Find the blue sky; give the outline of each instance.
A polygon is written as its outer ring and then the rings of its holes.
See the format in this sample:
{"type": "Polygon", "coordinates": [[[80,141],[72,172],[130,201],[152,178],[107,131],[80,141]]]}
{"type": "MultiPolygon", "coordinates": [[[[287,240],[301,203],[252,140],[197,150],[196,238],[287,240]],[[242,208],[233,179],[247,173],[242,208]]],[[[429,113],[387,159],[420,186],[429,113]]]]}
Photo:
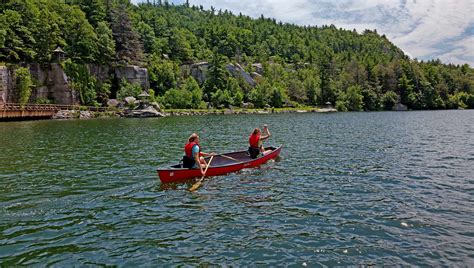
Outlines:
{"type": "MultiPolygon", "coordinates": [[[[325,25],[333,24],[339,27],[349,29],[356,29],[360,32],[366,29],[376,29],[380,34],[384,34],[395,44],[411,57],[425,60],[439,58],[445,63],[468,64],[474,68],[474,0],[288,0],[189,0],[191,5],[202,5],[208,10],[212,5],[217,9],[227,9],[235,13],[241,13],[254,17],[263,16],[274,18],[280,21],[304,25],[325,25]]],[[[168,1],[179,5],[184,2],[183,0],[168,1]]],[[[133,3],[144,2],[147,0],[132,0],[133,3]]]]}

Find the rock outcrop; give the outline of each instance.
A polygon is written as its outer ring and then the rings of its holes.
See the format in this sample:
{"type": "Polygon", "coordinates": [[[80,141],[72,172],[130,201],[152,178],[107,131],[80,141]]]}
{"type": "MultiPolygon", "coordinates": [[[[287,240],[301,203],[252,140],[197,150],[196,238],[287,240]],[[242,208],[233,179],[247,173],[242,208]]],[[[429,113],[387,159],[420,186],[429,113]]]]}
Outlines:
{"type": "Polygon", "coordinates": [[[32,77],[37,81],[37,87],[33,89],[30,101],[35,102],[39,99],[47,99],[51,100],[56,104],[70,105],[71,104],[79,104],[79,93],[72,89],[71,84],[61,66],[61,65],[54,63],[46,67],[43,67],[39,64],[32,64],[28,65],[32,77]]]}
{"type": "Polygon", "coordinates": [[[408,111],[408,107],[405,105],[401,103],[399,103],[395,104],[392,108],[392,111],[408,111]]]}
{"type": "MultiPolygon", "coordinates": [[[[37,87],[32,90],[30,102],[35,102],[40,99],[47,99],[56,104],[71,105],[79,104],[79,94],[72,88],[71,83],[60,64],[56,63],[52,63],[45,66],[35,63],[24,66],[29,68],[32,77],[36,83],[37,87]]],[[[139,84],[145,89],[149,88],[148,72],[147,69],[132,65],[115,67],[103,66],[91,64],[87,66],[92,76],[96,77],[100,81],[109,81],[115,79],[120,81],[124,78],[130,83],[135,83],[139,84]]],[[[0,66],[0,102],[16,102],[14,70],[5,66],[0,66]]]]}
{"type": "Polygon", "coordinates": [[[13,87],[12,82],[12,78],[11,71],[5,66],[0,66],[0,103],[8,102],[8,96],[13,94],[12,93],[13,87]]]}
{"type": "Polygon", "coordinates": [[[260,63],[255,63],[253,64],[252,65],[252,66],[255,70],[255,72],[261,75],[263,75],[263,65],[260,63]]]}
{"type": "Polygon", "coordinates": [[[154,108],[152,106],[148,106],[148,107],[142,109],[126,110],[125,109],[124,116],[125,117],[141,118],[152,117],[164,117],[165,115],[159,112],[154,108]]]}
{"type": "Polygon", "coordinates": [[[235,77],[242,77],[247,83],[248,84],[253,87],[256,86],[256,82],[255,81],[250,74],[245,71],[240,65],[236,63],[237,64],[228,64],[226,67],[229,72],[235,77]]]}
{"type": "MultiPolygon", "coordinates": [[[[199,84],[203,84],[207,78],[207,74],[209,67],[209,62],[199,62],[192,64],[186,64],[181,66],[181,71],[184,76],[190,76],[194,77],[199,84]]],[[[238,64],[233,64],[231,63],[226,65],[226,69],[230,72],[232,76],[237,77],[242,77],[250,86],[254,87],[256,84],[256,82],[252,76],[252,75],[247,72],[238,64]]]]}
{"type": "Polygon", "coordinates": [[[207,74],[209,67],[209,63],[207,62],[196,62],[198,63],[189,64],[185,64],[180,67],[182,75],[187,76],[192,76],[199,84],[203,84],[205,82],[207,74]]]}

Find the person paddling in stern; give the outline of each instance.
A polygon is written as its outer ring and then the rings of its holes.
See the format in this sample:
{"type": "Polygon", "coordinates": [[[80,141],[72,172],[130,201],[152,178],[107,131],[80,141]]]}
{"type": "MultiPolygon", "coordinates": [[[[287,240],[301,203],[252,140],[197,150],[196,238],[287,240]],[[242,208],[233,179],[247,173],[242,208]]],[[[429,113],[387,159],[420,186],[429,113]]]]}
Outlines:
{"type": "Polygon", "coordinates": [[[185,153],[183,157],[183,167],[186,168],[200,169],[201,172],[204,176],[204,169],[208,166],[203,156],[212,156],[216,153],[205,153],[200,151],[199,141],[199,137],[195,132],[188,138],[188,142],[185,146],[184,151],[185,153]]]}
{"type": "Polygon", "coordinates": [[[268,152],[264,149],[263,145],[263,141],[269,138],[271,135],[266,124],[263,127],[263,132],[264,130],[263,136],[261,131],[259,128],[255,128],[249,138],[249,147],[248,151],[251,158],[257,158],[261,153],[264,155],[268,152]]]}

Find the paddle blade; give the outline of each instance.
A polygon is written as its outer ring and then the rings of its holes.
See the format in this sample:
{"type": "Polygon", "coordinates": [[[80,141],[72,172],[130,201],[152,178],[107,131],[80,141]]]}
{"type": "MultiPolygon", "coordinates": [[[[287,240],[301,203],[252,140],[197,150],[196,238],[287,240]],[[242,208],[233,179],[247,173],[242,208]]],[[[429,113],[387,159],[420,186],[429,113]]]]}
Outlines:
{"type": "Polygon", "coordinates": [[[202,184],[202,181],[200,181],[196,182],[195,185],[194,183],[190,189],[189,187],[189,191],[193,192],[194,191],[198,189],[202,184]]]}
{"type": "Polygon", "coordinates": [[[192,192],[198,189],[202,184],[203,179],[204,179],[208,169],[214,157],[214,155],[212,155],[210,159],[209,163],[208,163],[203,175],[200,180],[193,185],[193,186],[188,190],[192,192]]]}

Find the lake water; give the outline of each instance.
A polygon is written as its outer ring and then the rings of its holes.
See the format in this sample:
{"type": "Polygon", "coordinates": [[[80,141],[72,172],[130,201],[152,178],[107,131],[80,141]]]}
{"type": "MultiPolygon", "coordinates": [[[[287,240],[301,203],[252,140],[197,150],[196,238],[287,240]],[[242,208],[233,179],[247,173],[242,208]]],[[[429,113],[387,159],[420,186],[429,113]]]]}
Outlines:
{"type": "Polygon", "coordinates": [[[284,266],[387,265],[474,266],[474,110],[454,111],[258,115],[174,117],[151,119],[96,119],[92,120],[11,122],[0,123],[0,266],[31,265],[83,266],[88,265],[187,265],[284,266]],[[248,135],[254,127],[267,123],[273,135],[265,144],[283,146],[281,158],[259,168],[208,179],[196,193],[186,191],[190,184],[162,185],[156,174],[156,167],[179,161],[187,137],[193,132],[199,132],[204,151],[225,152],[247,148],[248,135]]]}

